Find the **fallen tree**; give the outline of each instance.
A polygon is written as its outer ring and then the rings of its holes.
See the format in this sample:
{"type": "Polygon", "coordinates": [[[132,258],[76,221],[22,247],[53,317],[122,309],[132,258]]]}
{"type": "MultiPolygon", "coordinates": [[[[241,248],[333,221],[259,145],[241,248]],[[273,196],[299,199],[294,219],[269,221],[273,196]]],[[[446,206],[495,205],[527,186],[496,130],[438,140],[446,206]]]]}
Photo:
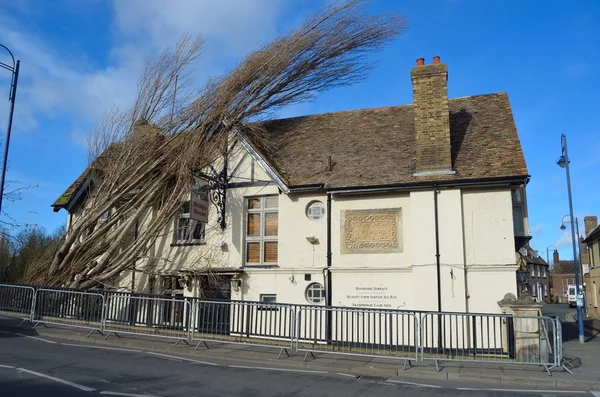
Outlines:
{"type": "Polygon", "coordinates": [[[128,269],[150,252],[151,248],[189,196],[190,170],[201,170],[218,159],[227,143],[228,133],[235,128],[264,145],[269,145],[260,123],[280,108],[313,99],[320,93],[333,87],[349,85],[362,79],[373,65],[366,56],[376,51],[404,30],[404,20],[398,14],[372,15],[366,13],[366,1],[353,0],[344,2],[335,2],[316,13],[292,33],[278,38],[248,55],[231,72],[210,81],[196,94],[191,89],[191,65],[201,55],[203,39],[184,36],[173,50],[167,50],[148,64],[139,81],[136,101],[128,111],[112,109],[100,125],[90,142],[90,165],[85,176],[89,182],[85,204],[60,243],[34,266],[29,266],[24,282],[85,288],[108,283],[111,278],[128,269]],[[132,239],[131,235],[141,223],[144,231],[132,239]]]}

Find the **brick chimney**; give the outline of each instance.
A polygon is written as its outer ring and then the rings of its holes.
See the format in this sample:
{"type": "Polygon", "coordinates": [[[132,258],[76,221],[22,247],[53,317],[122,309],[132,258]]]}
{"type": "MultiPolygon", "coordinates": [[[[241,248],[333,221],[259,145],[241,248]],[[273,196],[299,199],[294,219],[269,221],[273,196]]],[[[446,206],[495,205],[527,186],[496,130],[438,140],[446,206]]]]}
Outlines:
{"type": "Polygon", "coordinates": [[[553,263],[554,265],[558,263],[560,261],[559,258],[559,252],[556,250],[554,250],[553,255],[553,263]]]}
{"type": "Polygon", "coordinates": [[[595,216],[585,216],[584,218],[585,228],[585,232],[586,236],[589,236],[589,234],[596,226],[597,228],[597,217],[595,216]]]}
{"type": "Polygon", "coordinates": [[[440,56],[435,56],[432,64],[426,66],[423,58],[417,59],[417,66],[412,69],[411,74],[413,89],[415,141],[416,155],[416,172],[414,176],[434,174],[448,174],[453,173],[452,169],[450,129],[448,104],[447,81],[448,74],[446,65],[440,63],[440,56]]]}

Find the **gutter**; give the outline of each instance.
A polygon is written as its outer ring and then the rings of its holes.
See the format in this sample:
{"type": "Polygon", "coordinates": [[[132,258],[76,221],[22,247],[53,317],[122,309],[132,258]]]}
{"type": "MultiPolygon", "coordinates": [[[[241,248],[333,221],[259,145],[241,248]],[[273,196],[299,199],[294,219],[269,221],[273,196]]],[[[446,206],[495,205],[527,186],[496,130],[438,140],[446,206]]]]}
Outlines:
{"type": "Polygon", "coordinates": [[[433,187],[453,187],[486,186],[513,184],[527,184],[531,176],[527,175],[526,176],[516,177],[490,178],[481,178],[462,181],[456,181],[422,182],[405,184],[387,185],[377,185],[353,188],[333,188],[327,189],[328,193],[341,194],[347,194],[364,193],[377,192],[398,191],[415,190],[420,188],[425,189],[429,189],[433,187]]]}

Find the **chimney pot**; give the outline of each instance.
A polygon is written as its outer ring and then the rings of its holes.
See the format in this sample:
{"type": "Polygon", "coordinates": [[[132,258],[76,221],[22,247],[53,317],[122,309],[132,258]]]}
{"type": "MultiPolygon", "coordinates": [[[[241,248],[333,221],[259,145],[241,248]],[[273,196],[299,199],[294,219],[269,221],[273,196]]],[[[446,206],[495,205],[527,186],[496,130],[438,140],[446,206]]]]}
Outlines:
{"type": "Polygon", "coordinates": [[[423,58],[419,58],[415,61],[417,62],[417,66],[424,66],[425,59],[423,58]]]}
{"type": "Polygon", "coordinates": [[[442,63],[440,61],[440,56],[434,56],[433,59],[433,64],[438,64],[442,63]]]}

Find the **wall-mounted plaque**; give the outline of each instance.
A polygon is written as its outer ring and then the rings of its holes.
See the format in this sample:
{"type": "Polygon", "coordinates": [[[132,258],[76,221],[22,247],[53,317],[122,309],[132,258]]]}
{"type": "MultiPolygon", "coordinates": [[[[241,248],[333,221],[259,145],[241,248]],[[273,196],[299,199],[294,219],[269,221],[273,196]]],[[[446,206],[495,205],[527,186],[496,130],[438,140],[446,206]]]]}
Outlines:
{"type": "Polygon", "coordinates": [[[401,219],[401,208],[394,209],[358,210],[350,210],[342,211],[341,250],[342,253],[383,253],[402,252],[401,219]]]}

